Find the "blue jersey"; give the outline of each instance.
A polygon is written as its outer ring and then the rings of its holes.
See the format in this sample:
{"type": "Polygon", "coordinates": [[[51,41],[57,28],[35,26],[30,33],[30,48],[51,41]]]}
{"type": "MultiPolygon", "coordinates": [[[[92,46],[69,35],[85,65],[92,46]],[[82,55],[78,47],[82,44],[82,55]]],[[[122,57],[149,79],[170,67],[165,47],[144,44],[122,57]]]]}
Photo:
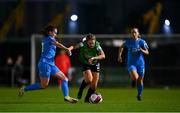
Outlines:
{"type": "Polygon", "coordinates": [[[56,52],[56,46],[52,43],[56,42],[56,39],[49,35],[50,36],[44,37],[44,39],[42,41],[42,51],[41,55],[40,62],[44,62],[50,64],[51,65],[55,65],[54,60],[54,59],[56,52]]]}
{"type": "Polygon", "coordinates": [[[143,54],[144,53],[140,51],[140,48],[144,49],[147,48],[148,50],[148,46],[147,44],[144,40],[140,38],[137,40],[131,39],[133,38],[130,38],[126,40],[124,44],[125,44],[125,45],[128,49],[128,53],[127,66],[133,65],[137,66],[141,66],[139,65],[143,66],[145,64],[143,54]]]}

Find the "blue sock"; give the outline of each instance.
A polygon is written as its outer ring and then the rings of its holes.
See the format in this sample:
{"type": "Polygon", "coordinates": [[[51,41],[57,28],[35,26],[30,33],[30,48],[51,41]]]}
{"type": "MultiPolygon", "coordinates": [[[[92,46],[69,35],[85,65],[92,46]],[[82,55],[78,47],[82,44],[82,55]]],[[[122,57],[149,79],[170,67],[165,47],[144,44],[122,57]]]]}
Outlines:
{"type": "Polygon", "coordinates": [[[62,84],[61,87],[64,97],[67,96],[69,96],[68,81],[64,80],[62,80],[62,84]]]}
{"type": "Polygon", "coordinates": [[[138,84],[137,88],[138,92],[138,96],[141,96],[144,86],[143,84],[138,84]]]}
{"type": "Polygon", "coordinates": [[[40,84],[38,83],[34,83],[36,84],[29,85],[24,88],[24,92],[25,91],[35,90],[42,89],[40,84]]]}

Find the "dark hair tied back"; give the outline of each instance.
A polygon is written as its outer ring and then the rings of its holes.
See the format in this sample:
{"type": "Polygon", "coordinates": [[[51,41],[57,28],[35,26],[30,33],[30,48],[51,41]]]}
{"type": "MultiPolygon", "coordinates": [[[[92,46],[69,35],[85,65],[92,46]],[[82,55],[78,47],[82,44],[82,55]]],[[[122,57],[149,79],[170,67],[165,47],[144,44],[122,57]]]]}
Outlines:
{"type": "Polygon", "coordinates": [[[50,30],[51,31],[53,31],[57,28],[51,25],[48,25],[47,28],[46,26],[43,32],[43,33],[45,36],[49,35],[50,30]]]}

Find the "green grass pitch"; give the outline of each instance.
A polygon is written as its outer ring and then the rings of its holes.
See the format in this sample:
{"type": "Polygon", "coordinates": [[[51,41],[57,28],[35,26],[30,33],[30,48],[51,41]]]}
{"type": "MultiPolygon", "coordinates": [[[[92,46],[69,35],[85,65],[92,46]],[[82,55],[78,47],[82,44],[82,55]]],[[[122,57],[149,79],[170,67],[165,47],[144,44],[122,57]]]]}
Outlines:
{"type": "MultiPolygon", "coordinates": [[[[143,100],[140,102],[136,100],[136,89],[128,88],[98,88],[98,92],[102,93],[103,98],[103,102],[99,104],[88,104],[83,102],[83,99],[81,100],[76,104],[72,104],[65,102],[64,102],[63,98],[62,93],[58,88],[50,87],[46,90],[27,92],[22,98],[18,98],[17,95],[18,89],[16,88],[2,88],[1,86],[0,91],[0,112],[6,112],[4,111],[12,112],[10,111],[23,112],[135,112],[133,111],[139,112],[143,111],[143,112],[147,111],[148,112],[171,112],[171,111],[175,112],[179,112],[180,110],[180,89],[176,88],[177,89],[150,89],[146,88],[143,93],[143,100]]],[[[74,97],[76,96],[77,92],[77,88],[70,88],[70,95],[74,97]]],[[[86,89],[84,93],[83,97],[84,96],[87,90],[86,89]]]]}

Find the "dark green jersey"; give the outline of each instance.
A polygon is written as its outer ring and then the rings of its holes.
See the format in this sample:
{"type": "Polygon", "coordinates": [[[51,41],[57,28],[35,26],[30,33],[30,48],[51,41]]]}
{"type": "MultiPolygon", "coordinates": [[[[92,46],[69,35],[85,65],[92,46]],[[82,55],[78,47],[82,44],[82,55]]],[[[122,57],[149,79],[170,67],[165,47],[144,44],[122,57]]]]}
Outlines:
{"type": "MultiPolygon", "coordinates": [[[[90,59],[92,57],[98,56],[100,52],[102,52],[103,51],[98,41],[95,42],[95,44],[94,48],[89,48],[86,41],[85,40],[82,44],[81,42],[81,46],[79,55],[79,59],[81,63],[84,63],[90,65],[88,61],[88,59],[90,59]]],[[[97,60],[94,60],[92,65],[96,64],[97,62],[97,60]]]]}

